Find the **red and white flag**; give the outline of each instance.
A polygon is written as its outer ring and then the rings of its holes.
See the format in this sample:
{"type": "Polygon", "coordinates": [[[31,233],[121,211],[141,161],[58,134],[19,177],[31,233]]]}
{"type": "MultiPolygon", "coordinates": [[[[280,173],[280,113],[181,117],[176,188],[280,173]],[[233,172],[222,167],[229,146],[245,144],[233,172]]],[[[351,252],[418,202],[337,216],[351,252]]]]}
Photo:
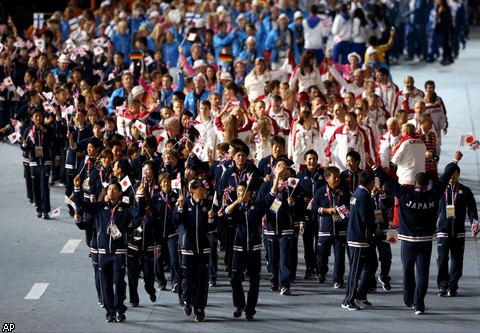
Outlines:
{"type": "Polygon", "coordinates": [[[472,144],[474,141],[474,136],[470,133],[469,133],[461,136],[460,146],[466,146],[472,144]]]}
{"type": "Polygon", "coordinates": [[[196,143],[192,150],[193,153],[199,157],[202,154],[203,150],[202,146],[200,144],[196,143]]]}
{"type": "Polygon", "coordinates": [[[54,218],[52,217],[56,217],[60,216],[60,210],[61,208],[59,207],[55,209],[52,212],[51,217],[54,218]]]}
{"type": "Polygon", "coordinates": [[[8,77],[7,77],[3,80],[6,86],[13,85],[13,81],[10,76],[8,77]]]}
{"type": "Polygon", "coordinates": [[[11,143],[12,144],[16,143],[20,138],[21,136],[19,132],[15,132],[11,134],[8,137],[8,138],[11,143]]]}
{"type": "Polygon", "coordinates": [[[177,179],[175,179],[171,181],[171,188],[174,189],[179,189],[180,191],[181,187],[181,180],[177,179]]]}
{"type": "Polygon", "coordinates": [[[107,108],[109,103],[109,99],[108,96],[104,96],[99,102],[99,106],[105,108],[107,108]]]}
{"type": "Polygon", "coordinates": [[[93,48],[93,52],[95,57],[96,57],[104,53],[104,51],[102,47],[101,46],[97,46],[93,48]]]}
{"type": "Polygon", "coordinates": [[[289,177],[291,178],[288,178],[288,186],[291,187],[296,188],[297,184],[298,186],[299,179],[293,177],[289,177]]]}
{"type": "Polygon", "coordinates": [[[134,122],[134,126],[138,128],[142,133],[146,135],[147,131],[147,128],[145,124],[139,120],[136,120],[135,124],[134,122]]]}
{"type": "Polygon", "coordinates": [[[150,55],[149,55],[144,58],[144,62],[145,66],[148,66],[154,62],[154,61],[150,55]]]}
{"type": "Polygon", "coordinates": [[[44,102],[42,103],[45,110],[45,112],[50,113],[54,112],[54,109],[52,105],[48,102],[44,102]]]}
{"type": "Polygon", "coordinates": [[[478,150],[476,149],[480,148],[480,141],[478,140],[476,140],[470,144],[470,149],[474,150],[478,150]]]}
{"type": "Polygon", "coordinates": [[[131,182],[128,176],[124,176],[126,177],[122,179],[120,183],[122,188],[122,191],[125,192],[128,188],[128,187],[132,186],[131,183],[131,182]]]}
{"type": "Polygon", "coordinates": [[[19,95],[20,97],[24,97],[23,96],[25,93],[23,89],[22,89],[19,85],[16,90],[17,95],[19,95]]]}

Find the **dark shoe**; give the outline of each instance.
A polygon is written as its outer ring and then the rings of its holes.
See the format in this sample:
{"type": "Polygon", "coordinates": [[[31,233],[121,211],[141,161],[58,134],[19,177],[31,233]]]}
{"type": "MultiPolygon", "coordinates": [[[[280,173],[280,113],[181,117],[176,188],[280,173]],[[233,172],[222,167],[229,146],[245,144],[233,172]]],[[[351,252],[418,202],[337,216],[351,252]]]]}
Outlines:
{"type": "Polygon", "coordinates": [[[367,292],[367,293],[371,294],[375,294],[377,292],[376,288],[372,288],[374,287],[370,288],[369,288],[367,292]]]}
{"type": "Polygon", "coordinates": [[[379,275],[378,280],[382,285],[382,287],[385,291],[389,291],[391,290],[391,286],[389,282],[384,282],[381,278],[379,275]]]}
{"type": "Polygon", "coordinates": [[[247,312],[248,311],[247,309],[246,313],[245,317],[246,321],[253,321],[255,313],[256,313],[256,311],[252,311],[254,312],[252,313],[247,312]]]}
{"type": "Polygon", "coordinates": [[[362,300],[355,299],[355,304],[361,308],[368,306],[372,306],[372,303],[371,303],[367,300],[366,299],[362,300]]]}
{"type": "Polygon", "coordinates": [[[50,218],[48,214],[49,213],[43,213],[42,218],[45,220],[49,220],[50,218]]]}
{"type": "Polygon", "coordinates": [[[318,281],[321,285],[322,284],[325,282],[326,278],[327,277],[323,276],[319,275],[318,277],[318,281]]]}
{"type": "Polygon", "coordinates": [[[42,218],[42,213],[37,213],[37,218],[42,218]]]}
{"type": "Polygon", "coordinates": [[[360,310],[360,308],[353,302],[347,304],[343,304],[340,306],[344,309],[351,311],[356,310],[360,310]]]}
{"type": "Polygon", "coordinates": [[[209,283],[209,287],[216,287],[217,283],[216,285],[216,281],[210,281],[209,283]]]}
{"type": "Polygon", "coordinates": [[[107,323],[110,323],[115,322],[115,315],[107,315],[106,320],[107,323]]]}
{"type": "Polygon", "coordinates": [[[274,292],[272,291],[278,291],[279,289],[278,285],[272,285],[270,289],[270,291],[274,292]]]}
{"type": "Polygon", "coordinates": [[[164,285],[159,285],[159,286],[158,290],[161,291],[165,291],[166,290],[166,286],[164,285]]]}
{"type": "Polygon", "coordinates": [[[234,318],[238,318],[241,317],[241,316],[243,312],[243,308],[238,308],[234,311],[233,316],[234,318]]]}
{"type": "Polygon", "coordinates": [[[116,321],[119,322],[124,322],[126,319],[126,317],[124,313],[118,313],[117,316],[116,321]]]}
{"type": "Polygon", "coordinates": [[[307,272],[304,277],[305,280],[310,280],[315,278],[315,275],[313,273],[309,272],[307,272]]]}
{"type": "Polygon", "coordinates": [[[291,295],[290,289],[286,287],[283,287],[280,292],[280,295],[284,295],[286,296],[291,295]]]}
{"type": "Polygon", "coordinates": [[[184,314],[187,316],[190,316],[192,312],[192,310],[191,306],[185,304],[183,310],[184,310],[184,314]]]}
{"type": "Polygon", "coordinates": [[[139,303],[131,303],[132,308],[136,308],[139,307],[139,303]]]}
{"type": "Polygon", "coordinates": [[[335,282],[334,284],[334,288],[337,289],[339,289],[344,288],[344,284],[339,282],[335,282]]]}
{"type": "Polygon", "coordinates": [[[204,322],[205,320],[205,316],[203,315],[199,315],[201,314],[195,316],[195,321],[198,322],[204,322]]]}
{"type": "Polygon", "coordinates": [[[454,297],[458,296],[458,292],[454,290],[449,290],[448,292],[448,296],[450,297],[454,297]]]}
{"type": "Polygon", "coordinates": [[[156,302],[157,298],[155,294],[153,294],[149,296],[149,298],[152,303],[156,302]]]}
{"type": "Polygon", "coordinates": [[[438,293],[439,298],[440,297],[444,297],[447,296],[447,291],[444,289],[440,289],[438,293]]]}

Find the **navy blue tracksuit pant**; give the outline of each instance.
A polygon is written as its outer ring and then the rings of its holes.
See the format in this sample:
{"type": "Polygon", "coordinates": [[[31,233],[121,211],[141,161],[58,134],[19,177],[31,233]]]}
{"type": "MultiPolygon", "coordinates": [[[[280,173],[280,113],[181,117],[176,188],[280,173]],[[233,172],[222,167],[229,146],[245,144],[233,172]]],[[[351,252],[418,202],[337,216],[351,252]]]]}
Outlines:
{"type": "Polygon", "coordinates": [[[232,267],[232,277],[230,282],[233,292],[233,303],[236,309],[245,309],[245,314],[252,317],[255,313],[255,309],[258,299],[260,281],[261,261],[261,250],[256,251],[234,251],[232,267]],[[246,302],[243,288],[242,283],[244,279],[244,271],[247,270],[249,281],[249,288],[246,302]]]}
{"type": "Polygon", "coordinates": [[[373,246],[365,247],[355,247],[349,246],[350,261],[350,265],[348,279],[346,286],[346,295],[343,304],[347,304],[352,303],[355,299],[366,300],[367,293],[371,277],[374,276],[378,265],[375,249],[373,246]]]}
{"type": "Polygon", "coordinates": [[[107,312],[107,317],[110,315],[115,316],[116,313],[124,314],[127,308],[124,303],[126,292],[125,282],[126,262],[127,254],[99,254],[99,269],[101,281],[101,285],[104,305],[107,312]]]}
{"type": "Polygon", "coordinates": [[[428,288],[429,268],[432,250],[432,241],[414,242],[402,241],[401,246],[401,257],[403,269],[404,281],[403,279],[404,293],[404,301],[407,306],[415,306],[415,311],[425,311],[425,305],[424,301],[428,288]]]}
{"type": "Polygon", "coordinates": [[[465,238],[461,237],[460,238],[454,237],[437,237],[437,248],[438,256],[437,263],[438,267],[437,284],[439,289],[457,291],[458,287],[458,282],[463,273],[463,263],[465,244],[465,238]],[[449,268],[449,258],[450,260],[450,271],[449,268]]]}
{"type": "Polygon", "coordinates": [[[208,296],[208,278],[209,258],[209,254],[197,254],[193,255],[182,255],[182,269],[184,274],[183,287],[183,293],[182,297],[185,304],[189,306],[193,305],[195,315],[204,315],[204,309],[206,305],[208,296]]]}

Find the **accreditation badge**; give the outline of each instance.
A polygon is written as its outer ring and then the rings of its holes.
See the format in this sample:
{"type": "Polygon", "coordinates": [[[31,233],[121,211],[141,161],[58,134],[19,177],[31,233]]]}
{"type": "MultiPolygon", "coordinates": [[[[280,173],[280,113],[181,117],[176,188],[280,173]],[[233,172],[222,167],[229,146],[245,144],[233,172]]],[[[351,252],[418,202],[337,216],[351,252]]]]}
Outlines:
{"type": "Polygon", "coordinates": [[[43,158],[44,156],[43,151],[43,147],[41,146],[35,146],[35,157],[38,158],[43,158]]]}
{"type": "Polygon", "coordinates": [[[113,239],[115,240],[121,237],[122,235],[122,234],[118,228],[115,223],[112,223],[109,228],[110,228],[110,233],[113,239]]]}
{"type": "Polygon", "coordinates": [[[453,205],[447,205],[446,208],[446,214],[447,218],[455,218],[455,206],[453,205]]]}
{"type": "Polygon", "coordinates": [[[376,224],[381,223],[385,222],[383,220],[383,215],[381,211],[382,210],[375,210],[374,212],[375,220],[376,224]]]}
{"type": "Polygon", "coordinates": [[[275,199],[270,208],[270,211],[276,214],[280,208],[282,203],[280,200],[276,199],[275,199]]]}
{"type": "Polygon", "coordinates": [[[82,186],[83,190],[88,191],[90,189],[89,184],[89,177],[87,177],[83,182],[82,186]]]}

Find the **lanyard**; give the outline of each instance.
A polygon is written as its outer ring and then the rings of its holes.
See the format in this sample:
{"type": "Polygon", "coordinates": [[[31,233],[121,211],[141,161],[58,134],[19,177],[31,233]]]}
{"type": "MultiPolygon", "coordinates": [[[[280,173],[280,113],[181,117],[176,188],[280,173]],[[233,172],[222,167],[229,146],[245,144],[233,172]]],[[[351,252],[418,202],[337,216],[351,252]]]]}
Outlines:
{"type": "Polygon", "coordinates": [[[327,190],[327,195],[330,207],[333,208],[336,204],[337,206],[337,202],[340,201],[340,196],[338,195],[336,200],[335,195],[337,192],[338,194],[338,189],[334,194],[333,192],[331,197],[330,192],[331,194],[329,186],[327,184],[326,192],[327,190]]]}
{"type": "MultiPolygon", "coordinates": [[[[349,131],[347,128],[346,136],[348,145],[350,145],[350,140],[349,131]]],[[[355,136],[355,146],[359,145],[358,144],[358,131],[357,134],[352,134],[352,136],[355,136]]]]}
{"type": "Polygon", "coordinates": [[[173,211],[173,210],[167,199],[168,198],[168,194],[167,193],[167,198],[163,195],[162,191],[159,192],[161,198],[164,202],[169,210],[172,211],[173,211]]]}
{"type": "MultiPolygon", "coordinates": [[[[456,201],[459,192],[459,188],[458,181],[457,183],[452,190],[452,204],[454,205],[456,201]]],[[[452,187],[449,186],[445,191],[445,199],[447,206],[448,204],[448,189],[452,187]]]]}
{"type": "Polygon", "coordinates": [[[119,203],[117,203],[111,210],[110,221],[110,225],[114,224],[114,217],[115,211],[119,205],[119,203]]]}

